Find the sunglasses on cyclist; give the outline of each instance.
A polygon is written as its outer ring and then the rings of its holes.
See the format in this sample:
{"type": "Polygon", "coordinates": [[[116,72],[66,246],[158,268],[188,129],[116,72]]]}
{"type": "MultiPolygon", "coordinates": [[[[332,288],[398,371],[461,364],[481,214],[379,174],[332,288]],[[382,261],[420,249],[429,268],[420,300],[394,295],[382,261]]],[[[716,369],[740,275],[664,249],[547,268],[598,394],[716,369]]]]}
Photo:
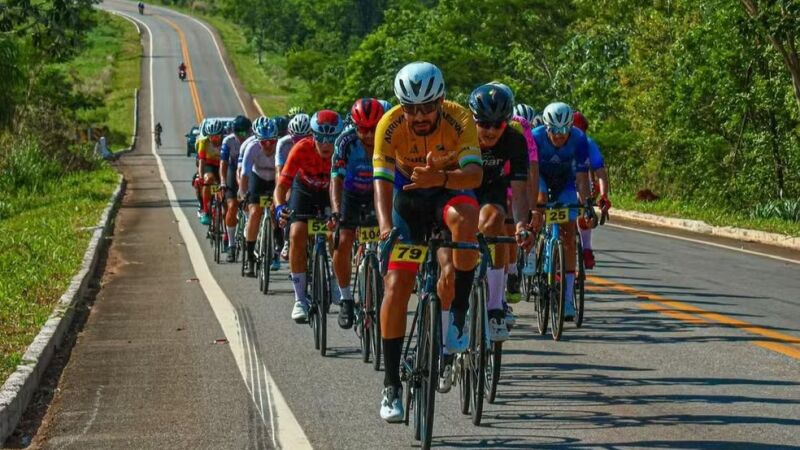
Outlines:
{"type": "Polygon", "coordinates": [[[315,133],[314,136],[314,140],[320,143],[325,144],[331,144],[335,143],[337,136],[338,135],[333,135],[319,134],[315,133]]]}
{"type": "Polygon", "coordinates": [[[262,145],[262,147],[268,145],[273,144],[277,144],[277,139],[272,138],[270,139],[260,139],[258,143],[262,145]]]}
{"type": "Polygon", "coordinates": [[[411,115],[415,115],[419,112],[425,115],[429,114],[435,111],[438,107],[438,100],[433,101],[421,104],[406,104],[402,106],[404,113],[411,115]]]}
{"type": "Polygon", "coordinates": [[[237,137],[244,138],[248,137],[249,133],[246,131],[240,131],[235,133],[237,137]]]}
{"type": "Polygon", "coordinates": [[[555,135],[565,135],[570,133],[571,127],[567,126],[563,127],[547,127],[547,131],[555,135]]]}
{"type": "Polygon", "coordinates": [[[376,128],[375,126],[371,127],[365,127],[357,126],[357,132],[364,135],[368,134],[373,133],[375,132],[376,128]]]}
{"type": "Polygon", "coordinates": [[[493,122],[480,121],[477,121],[476,123],[478,127],[485,129],[500,129],[504,128],[507,122],[503,120],[499,121],[493,122]]]}

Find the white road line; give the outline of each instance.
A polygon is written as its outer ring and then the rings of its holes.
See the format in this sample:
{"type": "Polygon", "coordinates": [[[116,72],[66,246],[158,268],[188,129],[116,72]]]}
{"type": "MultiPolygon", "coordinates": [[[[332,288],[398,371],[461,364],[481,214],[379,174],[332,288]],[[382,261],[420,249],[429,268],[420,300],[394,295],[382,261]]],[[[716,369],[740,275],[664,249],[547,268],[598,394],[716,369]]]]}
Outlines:
{"type": "MultiPolygon", "coordinates": [[[[246,382],[253,375],[248,373],[245,348],[241,332],[247,327],[240,327],[235,307],[214,278],[204,256],[197,238],[192,229],[189,221],[180,207],[174,188],[169,180],[162,160],[156,151],[155,137],[151,136],[151,151],[157,162],[161,179],[165,187],[172,210],[177,220],[180,233],[183,239],[196,275],[213,311],[225,334],[241,375],[246,382]]],[[[263,372],[271,393],[267,393],[268,399],[274,400],[270,408],[278,431],[272,433],[273,444],[277,447],[291,449],[311,449],[312,446],[266,367],[262,365],[263,372]]],[[[147,29],[149,36],[149,66],[151,123],[155,122],[154,113],[154,97],[153,46],[154,36],[148,24],[125,13],[120,13],[138,22],[147,29]]],[[[263,410],[261,410],[262,421],[267,425],[263,410]]],[[[248,387],[254,395],[254,389],[248,387]]]]}
{"type": "Polygon", "coordinates": [[[800,260],[792,259],[755,251],[702,240],[696,239],[670,234],[619,225],[608,223],[607,226],[627,230],[674,239],[711,246],[749,254],[781,261],[794,264],[800,264],[800,260]]]}

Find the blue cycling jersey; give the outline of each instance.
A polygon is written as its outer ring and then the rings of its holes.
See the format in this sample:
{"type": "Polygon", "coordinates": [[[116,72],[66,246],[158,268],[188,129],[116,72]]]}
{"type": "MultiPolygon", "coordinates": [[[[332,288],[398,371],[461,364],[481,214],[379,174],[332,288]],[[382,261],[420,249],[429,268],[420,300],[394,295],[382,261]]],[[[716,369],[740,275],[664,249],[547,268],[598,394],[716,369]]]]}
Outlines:
{"type": "Polygon", "coordinates": [[[604,158],[600,151],[599,147],[595,141],[591,138],[587,136],[589,147],[589,156],[590,166],[593,171],[604,168],[604,158]]]}
{"type": "Polygon", "coordinates": [[[538,148],[540,178],[545,182],[551,193],[558,193],[566,188],[575,187],[576,173],[583,173],[588,172],[589,164],[589,144],[586,135],[574,127],[566,144],[557,150],[550,141],[544,126],[540,126],[533,130],[533,136],[538,148]]]}
{"type": "Polygon", "coordinates": [[[220,161],[224,161],[235,168],[238,162],[241,143],[235,134],[227,135],[222,142],[220,153],[220,161]]]}
{"type": "Polygon", "coordinates": [[[357,195],[370,194],[373,188],[373,173],[372,156],[368,154],[354,127],[346,130],[336,139],[334,153],[332,159],[332,167],[331,176],[344,178],[343,190],[357,195]]]}

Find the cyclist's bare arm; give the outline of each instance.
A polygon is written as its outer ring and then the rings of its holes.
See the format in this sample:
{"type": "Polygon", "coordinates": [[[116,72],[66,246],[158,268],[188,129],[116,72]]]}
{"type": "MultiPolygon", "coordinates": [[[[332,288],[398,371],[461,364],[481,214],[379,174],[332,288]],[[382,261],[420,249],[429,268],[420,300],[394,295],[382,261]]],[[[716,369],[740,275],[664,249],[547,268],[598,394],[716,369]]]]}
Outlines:
{"type": "Polygon", "coordinates": [[[586,200],[590,198],[590,189],[588,172],[578,172],[576,175],[576,183],[581,203],[585,202],[586,200]]]}
{"type": "Polygon", "coordinates": [[[331,208],[333,213],[339,213],[340,211],[341,202],[343,186],[343,178],[339,176],[336,176],[332,178],[330,185],[330,192],[331,208]]]}
{"type": "Polygon", "coordinates": [[[600,186],[599,191],[600,196],[608,196],[610,193],[610,187],[607,170],[604,166],[601,168],[596,170],[595,175],[597,178],[600,186]]]}
{"type": "Polygon", "coordinates": [[[227,180],[228,162],[225,160],[221,160],[220,163],[219,175],[220,181],[220,185],[223,186],[227,186],[227,180]]]}
{"type": "Polygon", "coordinates": [[[393,183],[385,180],[376,179],[374,182],[375,194],[374,192],[376,213],[380,229],[381,238],[385,239],[391,231],[393,226],[392,219],[393,197],[393,192],[394,188],[393,183]]]}
{"type": "Polygon", "coordinates": [[[274,195],[275,203],[279,205],[285,205],[288,201],[288,195],[289,187],[281,183],[277,183],[274,191],[274,195]]]}
{"type": "Polygon", "coordinates": [[[481,186],[483,171],[482,167],[476,164],[470,164],[460,169],[446,171],[447,179],[446,183],[444,187],[448,189],[460,190],[463,189],[475,189],[481,186]]]}

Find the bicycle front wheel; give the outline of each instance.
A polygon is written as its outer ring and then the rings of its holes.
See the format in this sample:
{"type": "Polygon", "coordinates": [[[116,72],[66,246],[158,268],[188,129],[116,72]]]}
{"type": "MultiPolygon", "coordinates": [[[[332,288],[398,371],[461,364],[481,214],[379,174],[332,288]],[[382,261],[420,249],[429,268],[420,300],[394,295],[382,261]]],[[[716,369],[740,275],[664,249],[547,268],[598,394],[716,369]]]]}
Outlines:
{"type": "Polygon", "coordinates": [[[550,276],[551,282],[548,291],[550,295],[551,321],[551,334],[554,340],[559,341],[563,331],[566,288],[565,256],[563,242],[559,239],[553,249],[553,253],[551,261],[550,276]]]}
{"type": "Polygon", "coordinates": [[[321,356],[326,356],[327,347],[327,306],[330,301],[330,282],[328,276],[328,263],[327,256],[324,245],[317,244],[319,248],[315,252],[314,272],[313,276],[314,290],[316,295],[313,300],[316,305],[316,313],[317,327],[316,332],[318,336],[319,348],[321,356]]]}
{"type": "Polygon", "coordinates": [[[487,311],[488,287],[485,279],[477,286],[475,298],[475,310],[474,318],[471,322],[471,329],[469,351],[470,355],[469,362],[472,407],[471,411],[472,423],[477,426],[481,423],[486,380],[484,375],[486,371],[488,351],[488,341],[487,330],[488,322],[487,311]]]}
{"type": "Polygon", "coordinates": [[[549,298],[547,280],[547,275],[544,270],[544,264],[546,247],[544,237],[541,235],[537,242],[535,250],[537,255],[536,264],[536,271],[533,277],[531,289],[534,291],[535,310],[537,314],[537,321],[538,331],[540,335],[545,335],[547,331],[549,310],[549,298]]]}
{"type": "Polygon", "coordinates": [[[379,371],[381,366],[382,350],[382,344],[380,314],[382,302],[383,290],[382,279],[380,275],[377,257],[373,256],[368,258],[366,262],[365,281],[365,285],[370,306],[366,309],[369,322],[369,329],[371,337],[373,360],[373,366],[374,370],[379,371]]]}
{"type": "Polygon", "coordinates": [[[259,253],[261,258],[260,263],[260,272],[259,276],[261,289],[265,295],[268,293],[270,281],[270,266],[274,253],[274,240],[272,220],[268,209],[265,209],[261,226],[263,227],[263,246],[260,248],[259,253]]]}
{"type": "Polygon", "coordinates": [[[441,312],[439,300],[435,295],[431,295],[428,302],[423,311],[424,316],[418,322],[419,329],[418,334],[416,366],[414,371],[418,377],[418,384],[415,388],[414,402],[415,410],[415,438],[421,441],[421,448],[425,450],[430,449],[434,422],[436,384],[437,386],[440,360],[441,342],[441,312]]]}

